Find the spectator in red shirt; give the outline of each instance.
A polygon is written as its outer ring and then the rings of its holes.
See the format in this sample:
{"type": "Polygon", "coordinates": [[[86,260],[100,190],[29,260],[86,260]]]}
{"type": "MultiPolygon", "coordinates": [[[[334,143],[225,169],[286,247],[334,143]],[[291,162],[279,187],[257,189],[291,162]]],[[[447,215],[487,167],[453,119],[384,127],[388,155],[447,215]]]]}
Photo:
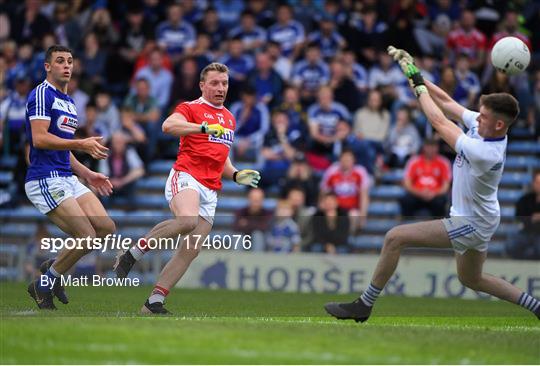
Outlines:
{"type": "Polygon", "coordinates": [[[424,209],[429,211],[431,216],[438,217],[442,217],[446,214],[447,193],[450,186],[451,176],[451,172],[450,163],[448,159],[439,154],[438,141],[431,139],[427,139],[424,144],[422,154],[411,158],[405,168],[404,180],[403,183],[406,193],[400,200],[402,217],[412,217],[420,210],[424,209]]]}
{"type": "Polygon", "coordinates": [[[369,203],[369,197],[370,177],[365,168],[360,165],[355,165],[355,154],[350,150],[346,149],[340,155],[339,162],[335,163],[326,170],[321,182],[321,188],[322,192],[335,192],[337,199],[339,208],[347,211],[351,219],[351,225],[354,232],[364,226],[366,221],[369,203]]]}
{"type": "Polygon", "coordinates": [[[476,19],[474,14],[471,10],[465,9],[462,14],[459,27],[449,33],[447,40],[447,46],[452,62],[460,54],[465,54],[468,56],[471,63],[471,68],[476,70],[481,68],[484,65],[487,40],[485,35],[475,27],[475,23],[476,19]]]}

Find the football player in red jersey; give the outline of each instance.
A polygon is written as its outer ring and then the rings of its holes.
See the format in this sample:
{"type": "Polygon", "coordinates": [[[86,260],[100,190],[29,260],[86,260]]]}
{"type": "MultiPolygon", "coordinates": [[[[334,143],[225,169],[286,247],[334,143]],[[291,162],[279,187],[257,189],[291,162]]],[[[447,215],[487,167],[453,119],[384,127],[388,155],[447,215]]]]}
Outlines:
{"type": "Polygon", "coordinates": [[[150,248],[148,244],[158,239],[183,237],[183,245],[177,249],[174,255],[161,272],[156,285],[141,311],[143,313],[169,313],[163,306],[164,300],[170,290],[180,279],[199,252],[202,244],[211,230],[217,202],[217,191],[222,188],[221,177],[232,179],[239,184],[256,187],[260,180],[259,172],[252,170],[236,170],[229,158],[229,151],[234,139],[235,119],[229,110],[223,106],[228,91],[229,79],[227,66],[219,63],[211,63],[201,71],[200,80],[201,97],[193,101],[179,104],[171,115],[164,122],[162,128],[165,133],[181,138],[178,156],[166,183],[165,194],[174,218],[159,223],[143,238],[129,250],[118,257],[114,270],[119,278],[125,278],[132,267],[150,248]]]}

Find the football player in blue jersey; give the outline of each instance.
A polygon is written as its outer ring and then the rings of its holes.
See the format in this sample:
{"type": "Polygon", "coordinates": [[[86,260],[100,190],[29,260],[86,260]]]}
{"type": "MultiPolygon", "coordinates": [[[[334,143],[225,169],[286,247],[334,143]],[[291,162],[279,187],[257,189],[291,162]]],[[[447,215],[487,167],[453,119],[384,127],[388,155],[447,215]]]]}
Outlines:
{"type": "MultiPolygon", "coordinates": [[[[26,109],[26,132],[30,147],[30,161],[26,177],[25,190],[28,198],[39,211],[44,214],[65,233],[74,238],[102,238],[116,230],[115,225],[94,193],[79,181],[77,176],[84,180],[100,194],[106,196],[112,194],[112,186],[107,176],[90,170],[78,161],[70,151],[75,150],[86,152],[96,159],[106,159],[108,149],[100,143],[101,137],[92,137],[84,139],[74,139],[74,134],[78,126],[76,109],[72,98],[66,94],[73,68],[73,57],[70,48],[54,44],[47,50],[44,65],[47,74],[46,79],[33,90],[28,97],[26,109]]],[[[72,249],[64,248],[55,260],[50,260],[42,265],[43,276],[29,284],[28,291],[40,309],[56,309],[53,300],[53,294],[63,303],[69,302],[61,285],[60,276],[68,271],[77,261],[91,250],[86,239],[82,245],[72,249]]]]}

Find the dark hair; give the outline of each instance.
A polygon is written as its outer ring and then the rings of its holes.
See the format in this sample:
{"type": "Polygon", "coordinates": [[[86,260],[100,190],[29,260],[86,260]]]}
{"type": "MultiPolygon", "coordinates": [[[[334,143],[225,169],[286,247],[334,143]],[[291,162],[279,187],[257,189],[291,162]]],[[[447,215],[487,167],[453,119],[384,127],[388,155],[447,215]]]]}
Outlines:
{"type": "Polygon", "coordinates": [[[136,83],[143,82],[147,84],[148,85],[150,85],[150,83],[148,79],[144,77],[140,77],[136,79],[136,83]]]}
{"type": "Polygon", "coordinates": [[[52,54],[55,52],[66,52],[71,54],[73,53],[71,49],[62,45],[56,44],[51,46],[47,49],[45,57],[45,61],[46,63],[50,63],[52,58],[52,54]]]}
{"type": "Polygon", "coordinates": [[[344,156],[346,154],[352,154],[353,157],[355,157],[355,154],[353,150],[349,148],[344,148],[341,153],[340,156],[344,156]]]}
{"type": "Polygon", "coordinates": [[[480,98],[480,105],[485,107],[493,112],[499,118],[503,120],[508,127],[517,119],[520,111],[518,101],[511,95],[507,93],[491,93],[493,94],[483,95],[480,98]]]}

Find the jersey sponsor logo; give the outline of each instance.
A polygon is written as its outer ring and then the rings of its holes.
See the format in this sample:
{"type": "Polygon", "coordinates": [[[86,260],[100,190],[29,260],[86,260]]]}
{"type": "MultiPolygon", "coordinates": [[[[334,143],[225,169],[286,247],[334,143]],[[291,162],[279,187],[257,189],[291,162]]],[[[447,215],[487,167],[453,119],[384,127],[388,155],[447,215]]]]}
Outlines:
{"type": "Polygon", "coordinates": [[[57,202],[65,196],[65,192],[62,190],[55,192],[51,192],[51,195],[56,202],[57,202]]]}
{"type": "Polygon", "coordinates": [[[215,137],[211,135],[209,135],[209,139],[208,139],[210,142],[219,143],[226,145],[229,147],[231,147],[233,143],[234,139],[234,131],[232,130],[226,129],[226,131],[223,135],[219,137],[215,137]]]}
{"type": "Polygon", "coordinates": [[[459,168],[463,166],[464,162],[466,162],[470,164],[468,160],[465,156],[463,152],[461,152],[456,156],[455,163],[458,168],[459,168]]]}
{"type": "Polygon", "coordinates": [[[62,115],[58,118],[57,122],[57,126],[61,131],[69,133],[74,134],[78,127],[78,124],[77,119],[69,116],[63,115],[62,115]]]}
{"type": "Polygon", "coordinates": [[[204,115],[205,118],[212,120],[214,119],[214,116],[212,114],[208,113],[205,112],[204,115]]]}
{"type": "Polygon", "coordinates": [[[76,108],[74,104],[69,101],[60,99],[55,97],[52,107],[52,109],[60,110],[61,111],[76,116],[76,108]]]}

